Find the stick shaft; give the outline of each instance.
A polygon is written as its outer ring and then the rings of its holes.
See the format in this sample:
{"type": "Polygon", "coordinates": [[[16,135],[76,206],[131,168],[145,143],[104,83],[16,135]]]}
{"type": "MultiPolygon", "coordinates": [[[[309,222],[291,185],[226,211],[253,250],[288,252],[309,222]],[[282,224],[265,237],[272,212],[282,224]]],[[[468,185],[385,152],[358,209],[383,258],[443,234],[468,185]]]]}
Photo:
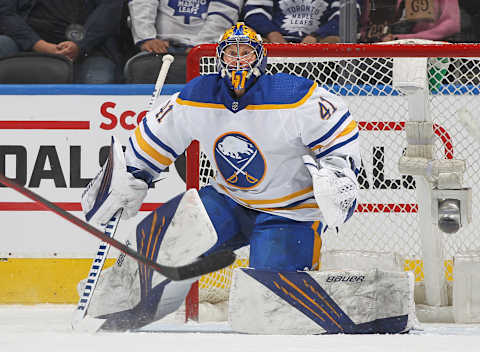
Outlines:
{"type": "Polygon", "coordinates": [[[164,274],[164,269],[156,263],[140,254],[129,247],[114,239],[106,235],[91,225],[54,204],[46,199],[24,187],[7,178],[2,174],[0,174],[0,182],[24,195],[29,198],[41,204],[48,209],[84,230],[121,251],[130,256],[142,264],[146,264],[155,270],[163,274],[164,274]]]}
{"type": "MultiPolygon", "coordinates": [[[[72,320],[72,326],[75,327],[85,316],[101,273],[110,248],[110,244],[102,241],[99,246],[96,257],[93,259],[85,288],[81,296],[72,320]]],[[[169,57],[164,59],[158,76],[156,81],[154,90],[148,103],[148,111],[150,111],[162,88],[170,65],[172,61],[173,57],[169,57]]],[[[115,233],[119,223],[123,209],[119,209],[109,221],[105,229],[104,234],[112,238],[114,238],[115,233]]]]}
{"type": "Polygon", "coordinates": [[[163,59],[162,65],[158,75],[157,78],[155,85],[154,90],[150,99],[147,107],[148,111],[150,111],[159,94],[163,87],[168,71],[170,66],[173,61],[173,57],[171,56],[167,59],[163,59]]]}
{"type": "MultiPolygon", "coordinates": [[[[77,327],[81,320],[83,320],[86,314],[90,304],[92,296],[98,282],[100,274],[102,271],[111,246],[109,244],[102,241],[97,250],[96,255],[92,262],[91,267],[88,274],[86,283],[82,293],[81,293],[78,304],[73,316],[71,324],[74,329],[77,327]]],[[[104,234],[112,238],[114,238],[123,209],[119,209],[114,215],[107,224],[105,228],[104,234]]]]}

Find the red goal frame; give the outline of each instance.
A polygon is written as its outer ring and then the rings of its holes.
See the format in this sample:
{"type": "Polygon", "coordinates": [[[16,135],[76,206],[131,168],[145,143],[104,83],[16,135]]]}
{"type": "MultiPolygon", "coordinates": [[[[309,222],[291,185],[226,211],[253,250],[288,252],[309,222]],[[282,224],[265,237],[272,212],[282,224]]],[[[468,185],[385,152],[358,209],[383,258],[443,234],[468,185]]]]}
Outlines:
{"type": "MultiPolygon", "coordinates": [[[[459,58],[480,57],[480,44],[452,44],[447,43],[443,44],[264,44],[268,56],[277,57],[318,57],[359,58],[374,57],[378,58],[401,57],[454,57],[459,58]]],[[[202,57],[214,57],[216,52],[216,44],[203,44],[193,48],[187,58],[187,68],[186,77],[188,81],[200,75],[200,61],[202,57]]],[[[199,143],[195,141],[187,148],[186,183],[187,188],[199,188],[199,143]]],[[[373,212],[402,212],[415,213],[418,208],[416,204],[358,204],[356,211],[364,213],[373,212]]],[[[186,319],[198,320],[198,282],[193,285],[186,301],[186,319]]],[[[398,131],[403,130],[405,122],[390,122],[385,127],[385,122],[359,121],[359,130],[391,129],[398,131]]],[[[445,147],[445,158],[453,159],[454,152],[448,136],[442,126],[434,125],[434,132],[443,139],[445,147]]]]}

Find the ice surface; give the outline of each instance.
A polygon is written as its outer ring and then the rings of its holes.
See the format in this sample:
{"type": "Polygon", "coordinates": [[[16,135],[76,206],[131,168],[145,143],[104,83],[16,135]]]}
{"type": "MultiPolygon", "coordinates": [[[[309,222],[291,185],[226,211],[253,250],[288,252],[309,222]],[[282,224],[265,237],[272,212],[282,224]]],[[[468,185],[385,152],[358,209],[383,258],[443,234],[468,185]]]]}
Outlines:
{"type": "Polygon", "coordinates": [[[226,323],[183,324],[159,322],[151,325],[142,332],[114,333],[79,333],[70,331],[70,321],[74,305],[39,305],[37,306],[0,306],[0,352],[48,352],[129,351],[134,352],[142,350],[173,352],[181,351],[198,352],[254,352],[273,351],[326,352],[357,351],[374,352],[378,351],[395,352],[413,352],[422,351],[435,352],[452,351],[467,352],[480,351],[480,325],[422,324],[422,331],[416,331],[402,335],[327,335],[305,336],[290,335],[286,336],[245,335],[232,332],[226,323]]]}

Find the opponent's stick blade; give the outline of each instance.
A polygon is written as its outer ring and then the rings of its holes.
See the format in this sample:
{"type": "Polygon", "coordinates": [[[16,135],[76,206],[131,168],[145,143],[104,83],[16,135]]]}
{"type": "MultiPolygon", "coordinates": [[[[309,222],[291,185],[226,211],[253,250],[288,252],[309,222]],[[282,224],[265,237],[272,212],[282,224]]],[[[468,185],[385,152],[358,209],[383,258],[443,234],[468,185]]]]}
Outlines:
{"type": "Polygon", "coordinates": [[[236,256],[231,250],[223,250],[201,258],[194,262],[180,267],[166,267],[163,274],[171,279],[176,281],[183,280],[200,276],[222,269],[230,265],[235,261],[236,256]]]}

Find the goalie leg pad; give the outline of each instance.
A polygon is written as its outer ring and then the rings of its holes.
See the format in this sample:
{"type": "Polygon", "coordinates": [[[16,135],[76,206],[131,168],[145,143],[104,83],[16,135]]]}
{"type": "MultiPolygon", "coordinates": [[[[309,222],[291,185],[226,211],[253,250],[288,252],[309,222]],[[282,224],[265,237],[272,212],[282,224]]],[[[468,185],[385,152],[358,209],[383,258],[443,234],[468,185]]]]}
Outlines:
{"type": "Polygon", "coordinates": [[[89,319],[94,316],[93,322],[96,330],[109,331],[124,331],[137,329],[162,318],[178,309],[184,301],[192,284],[196,279],[181,281],[172,281],[155,272],[152,274],[144,270],[139,270],[139,265],[135,260],[129,257],[125,257],[116,262],[114,266],[103,271],[93,295],[87,314],[89,319]]]}
{"type": "MultiPolygon", "coordinates": [[[[112,267],[105,269],[101,272],[95,289],[92,293],[91,301],[87,311],[87,316],[91,317],[95,317],[133,308],[140,300],[140,284],[138,272],[138,265],[135,260],[127,256],[121,254],[116,262],[112,267]]],[[[84,288],[88,281],[88,278],[81,281],[78,285],[78,292],[80,296],[84,292],[84,288]]],[[[132,235],[125,243],[129,246],[135,243],[132,235]]]]}
{"type": "MultiPolygon", "coordinates": [[[[113,268],[104,271],[101,275],[92,299],[87,315],[96,317],[105,321],[101,327],[102,330],[128,330],[138,328],[153,321],[157,320],[174,311],[182,304],[194,279],[172,282],[143,264],[139,264],[129,257],[120,256],[113,268]]],[[[192,189],[174,198],[145,217],[137,226],[134,235],[127,239],[126,245],[136,246],[138,252],[144,256],[165,265],[178,266],[191,263],[217,243],[217,235],[196,190],[192,189]]]]}
{"type": "Polygon", "coordinates": [[[161,265],[178,266],[190,263],[214,246],[217,242],[217,233],[196,190],[190,189],[182,195],[177,196],[158,208],[141,221],[137,227],[136,234],[137,247],[139,252],[149,258],[158,260],[161,265]]]}
{"type": "Polygon", "coordinates": [[[413,299],[413,276],[409,273],[390,272],[377,270],[366,271],[302,272],[276,272],[243,268],[235,270],[230,294],[229,321],[234,331],[257,334],[335,334],[400,333],[410,330],[416,323],[413,299]]]}
{"type": "Polygon", "coordinates": [[[124,331],[137,329],[162,318],[178,309],[184,301],[190,289],[192,283],[195,279],[180,281],[172,281],[168,279],[164,279],[163,281],[151,289],[135,308],[97,317],[100,319],[104,319],[105,321],[100,328],[101,331],[124,331]]]}

